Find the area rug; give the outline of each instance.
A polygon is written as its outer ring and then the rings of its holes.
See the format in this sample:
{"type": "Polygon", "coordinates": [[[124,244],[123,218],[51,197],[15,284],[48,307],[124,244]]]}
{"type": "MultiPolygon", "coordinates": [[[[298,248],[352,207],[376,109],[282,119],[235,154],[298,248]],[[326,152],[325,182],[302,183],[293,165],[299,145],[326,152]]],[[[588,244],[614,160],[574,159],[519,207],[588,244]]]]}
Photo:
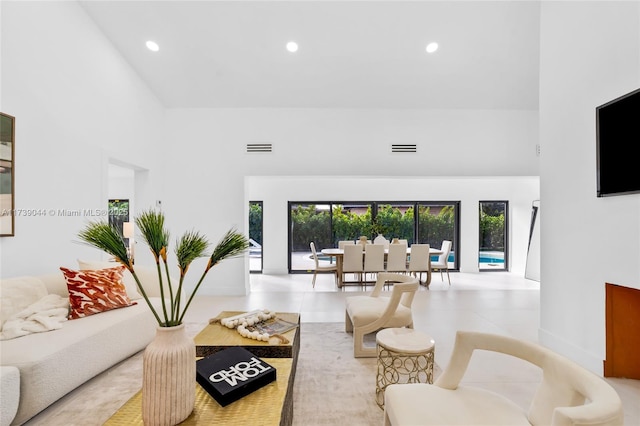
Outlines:
{"type": "MultiPolygon", "coordinates": [[[[352,335],[344,332],[344,323],[301,323],[301,345],[294,386],[294,426],[315,426],[348,424],[352,426],[382,425],[384,412],[375,403],[376,358],[354,358],[352,335]]],[[[55,403],[25,425],[68,426],[100,426],[141,388],[142,353],[138,353],[94,378],[55,403]]],[[[187,329],[195,335],[203,326],[199,324],[187,324],[187,329]]],[[[364,344],[375,346],[375,336],[369,335],[364,344]]],[[[440,370],[436,364],[433,377],[439,376],[440,370]]]]}
{"type": "MultiPolygon", "coordinates": [[[[302,323],[301,328],[301,346],[294,387],[294,425],[338,425],[342,424],[357,425],[383,425],[383,410],[379,408],[375,401],[376,371],[376,358],[353,358],[353,336],[345,332],[343,323],[302,323]]],[[[369,338],[366,345],[375,345],[375,340],[369,338]]]]}
{"type": "MultiPolygon", "coordinates": [[[[344,323],[302,323],[301,328],[301,345],[294,387],[294,426],[314,426],[347,424],[351,426],[383,425],[384,411],[376,405],[375,396],[377,362],[376,358],[353,358],[353,336],[344,331],[344,323]]],[[[365,346],[375,347],[375,334],[365,336],[365,346]]],[[[434,370],[434,379],[442,372],[436,364],[434,370]]]]}

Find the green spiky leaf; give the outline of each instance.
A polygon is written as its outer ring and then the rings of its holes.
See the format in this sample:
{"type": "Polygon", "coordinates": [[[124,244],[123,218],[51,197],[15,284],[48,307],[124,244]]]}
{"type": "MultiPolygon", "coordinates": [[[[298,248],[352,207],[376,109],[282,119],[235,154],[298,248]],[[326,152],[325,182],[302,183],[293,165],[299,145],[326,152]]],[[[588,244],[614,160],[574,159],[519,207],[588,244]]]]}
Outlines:
{"type": "Polygon", "coordinates": [[[209,247],[209,243],[206,237],[203,236],[196,231],[187,231],[177,242],[175,252],[181,272],[184,275],[188,269],[189,265],[197,258],[207,256],[206,251],[209,247]]]}
{"type": "Polygon", "coordinates": [[[105,221],[93,221],[86,225],[84,229],[78,233],[78,237],[84,242],[113,256],[118,261],[122,263],[129,268],[131,267],[131,260],[121,232],[116,227],[109,224],[105,221]]]}
{"type": "Polygon", "coordinates": [[[169,233],[164,226],[164,213],[151,210],[147,210],[140,214],[135,220],[136,223],[144,240],[156,258],[156,262],[161,257],[166,255],[166,249],[168,245],[169,237],[169,233]]]}
{"type": "Polygon", "coordinates": [[[210,258],[208,269],[209,269],[225,259],[237,256],[243,254],[249,247],[249,240],[242,234],[233,229],[228,231],[216,246],[210,258]]]}

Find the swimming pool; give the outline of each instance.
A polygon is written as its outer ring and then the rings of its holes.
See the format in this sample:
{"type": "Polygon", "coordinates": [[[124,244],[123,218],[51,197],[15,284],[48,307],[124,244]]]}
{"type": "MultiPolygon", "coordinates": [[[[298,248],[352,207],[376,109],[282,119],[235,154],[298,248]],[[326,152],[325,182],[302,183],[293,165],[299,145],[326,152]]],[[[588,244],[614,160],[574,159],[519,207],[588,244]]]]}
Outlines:
{"type": "Polygon", "coordinates": [[[491,253],[480,253],[479,258],[479,263],[491,263],[495,264],[497,263],[504,264],[504,253],[493,252],[491,253]]]}

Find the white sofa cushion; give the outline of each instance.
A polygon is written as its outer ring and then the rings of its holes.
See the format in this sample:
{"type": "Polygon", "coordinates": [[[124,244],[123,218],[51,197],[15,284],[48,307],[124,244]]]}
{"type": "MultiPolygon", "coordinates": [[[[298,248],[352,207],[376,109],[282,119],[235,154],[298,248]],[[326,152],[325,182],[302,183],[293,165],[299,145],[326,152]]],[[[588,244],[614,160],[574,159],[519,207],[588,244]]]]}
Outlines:
{"type": "MultiPolygon", "coordinates": [[[[388,297],[353,296],[346,298],[346,310],[350,317],[353,323],[356,327],[371,323],[380,318],[387,308],[389,301],[388,297]]],[[[401,304],[399,304],[394,315],[385,325],[385,327],[402,327],[408,324],[412,323],[412,313],[411,309],[401,304]]]]}
{"type": "Polygon", "coordinates": [[[509,400],[497,394],[481,389],[459,386],[455,391],[428,384],[408,384],[403,386],[391,385],[385,389],[385,407],[394,407],[386,410],[392,425],[412,425],[437,426],[441,425],[460,426],[476,425],[507,426],[530,425],[525,411],[509,400]],[[429,409],[436,406],[438,409],[429,409]]]}

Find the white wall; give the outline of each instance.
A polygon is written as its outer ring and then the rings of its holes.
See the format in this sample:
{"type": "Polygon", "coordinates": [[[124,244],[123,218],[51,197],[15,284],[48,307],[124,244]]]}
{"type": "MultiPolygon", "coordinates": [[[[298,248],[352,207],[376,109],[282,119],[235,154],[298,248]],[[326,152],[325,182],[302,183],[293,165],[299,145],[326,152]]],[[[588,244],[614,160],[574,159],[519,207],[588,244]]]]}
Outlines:
{"type": "MultiPolygon", "coordinates": [[[[464,198],[462,251],[470,256],[477,251],[477,239],[465,233],[469,227],[477,233],[477,199],[518,199],[512,206],[514,235],[528,234],[531,202],[538,197],[537,177],[538,163],[535,147],[538,141],[538,117],[536,111],[483,111],[277,109],[178,109],[167,111],[168,137],[167,178],[164,205],[176,234],[193,227],[209,235],[213,242],[231,225],[246,232],[248,200],[265,201],[264,243],[270,255],[264,259],[265,272],[286,272],[286,205],[286,200],[299,201],[320,197],[326,199],[370,199],[460,200],[464,198]],[[246,154],[246,143],[273,142],[273,152],[269,154],[246,154]],[[390,154],[391,143],[414,143],[418,145],[418,154],[390,154]],[[496,179],[481,189],[477,181],[463,177],[519,176],[523,179],[496,179]],[[402,179],[403,188],[393,189],[391,178],[402,179]],[[326,186],[332,191],[323,190],[323,177],[333,181],[326,186]],[[371,182],[379,189],[366,193],[371,182]]],[[[217,266],[201,290],[201,294],[244,294],[248,288],[248,266],[240,261],[232,260],[217,266]]],[[[524,271],[522,241],[517,236],[513,243],[513,259],[517,270],[524,271]]],[[[464,268],[473,269],[469,259],[464,260],[464,268]]]]}
{"type": "MultiPolygon", "coordinates": [[[[108,165],[114,158],[150,170],[151,176],[157,169],[164,111],[158,101],[77,4],[77,2],[1,2],[1,110],[16,117],[16,159],[15,204],[17,209],[39,211],[42,215],[16,218],[15,237],[0,238],[1,277],[55,272],[59,266],[76,267],[76,258],[101,259],[102,253],[77,243],[76,235],[88,219],[105,219],[108,196],[108,165]],[[79,216],[63,216],[63,211],[80,211],[79,216]]],[[[149,199],[160,198],[158,174],[146,178],[142,185],[149,199]]]]}
{"type": "Polygon", "coordinates": [[[596,199],[596,162],[595,107],[640,87],[640,2],[602,2],[542,2],[541,27],[540,132],[542,154],[540,166],[542,207],[544,211],[541,223],[542,240],[541,261],[541,342],[581,363],[593,371],[601,373],[605,350],[605,282],[640,288],[640,194],[596,199]]]}
{"type": "Polygon", "coordinates": [[[478,210],[480,200],[509,200],[509,231],[511,237],[509,251],[510,271],[524,275],[532,201],[539,195],[539,177],[453,177],[449,178],[431,177],[361,177],[347,176],[323,177],[317,176],[279,177],[253,176],[247,178],[247,202],[252,201],[263,201],[264,238],[263,261],[263,273],[276,274],[286,274],[288,266],[288,219],[287,202],[292,201],[344,201],[348,200],[367,201],[461,201],[461,210],[460,269],[464,272],[478,272],[479,215],[478,210]]]}

